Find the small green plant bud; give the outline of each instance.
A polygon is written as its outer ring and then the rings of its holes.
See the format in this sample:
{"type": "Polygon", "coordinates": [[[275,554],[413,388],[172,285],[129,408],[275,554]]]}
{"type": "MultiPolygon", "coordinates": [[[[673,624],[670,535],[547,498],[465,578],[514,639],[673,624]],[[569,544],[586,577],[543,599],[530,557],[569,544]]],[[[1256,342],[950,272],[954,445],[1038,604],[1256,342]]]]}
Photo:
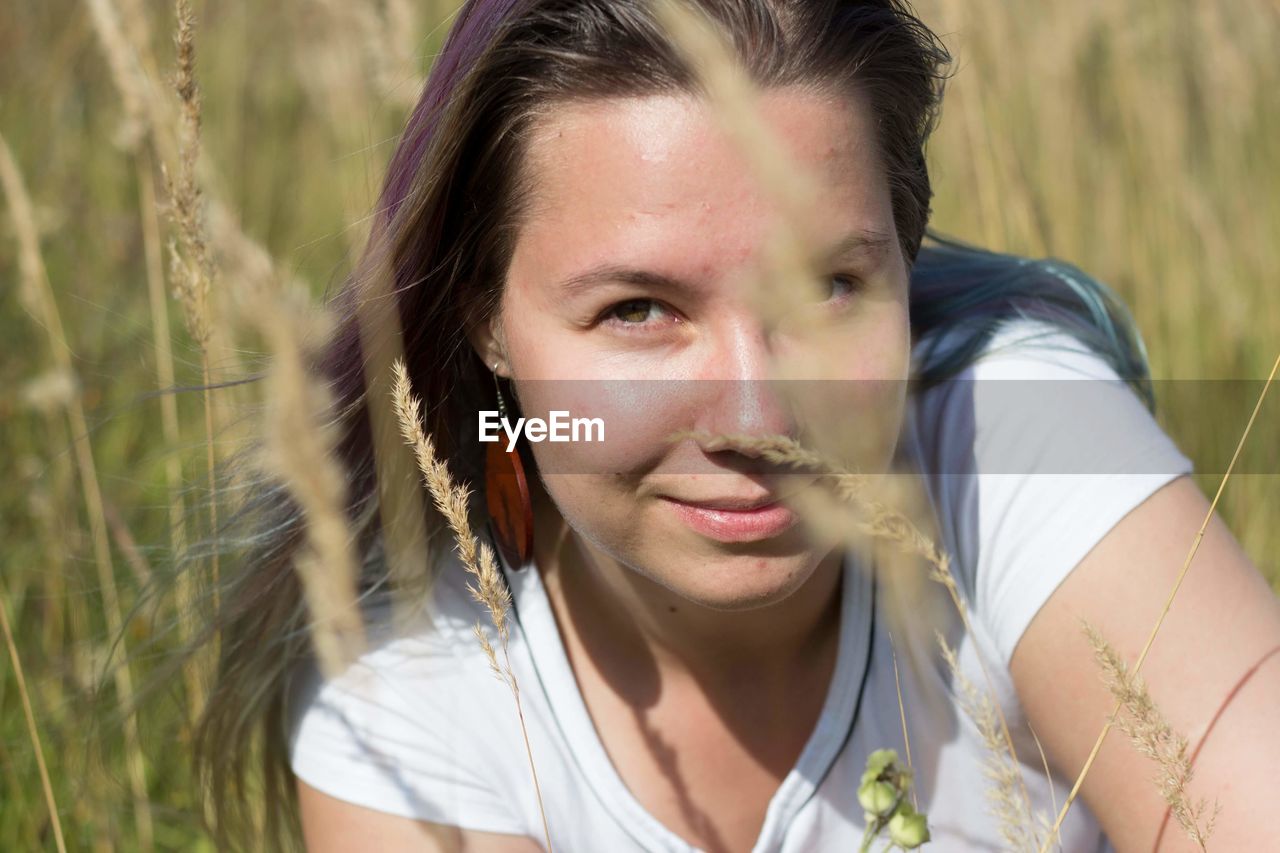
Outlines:
{"type": "Polygon", "coordinates": [[[872,778],[879,775],[892,765],[895,765],[898,761],[898,755],[894,749],[880,749],[872,752],[868,757],[866,765],[866,773],[872,775],[872,778]]]}
{"type": "Polygon", "coordinates": [[[904,802],[897,813],[892,816],[888,823],[890,838],[894,844],[906,849],[915,849],[931,839],[925,815],[916,813],[909,804],[904,802]]]}
{"type": "Polygon", "coordinates": [[[873,817],[881,817],[889,813],[894,807],[898,799],[898,792],[891,784],[873,779],[861,785],[857,794],[860,805],[873,817]]]}

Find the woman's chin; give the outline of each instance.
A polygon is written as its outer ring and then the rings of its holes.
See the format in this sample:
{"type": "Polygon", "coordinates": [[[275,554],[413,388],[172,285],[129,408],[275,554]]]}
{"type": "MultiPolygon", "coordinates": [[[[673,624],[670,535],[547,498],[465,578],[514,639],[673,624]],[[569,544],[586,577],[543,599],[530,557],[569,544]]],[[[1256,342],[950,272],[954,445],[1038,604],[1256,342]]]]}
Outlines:
{"type": "MultiPolygon", "coordinates": [[[[703,607],[725,611],[751,610],[776,604],[791,596],[809,579],[821,559],[821,555],[803,555],[783,557],[763,557],[756,555],[734,555],[701,561],[700,566],[677,577],[650,576],[681,597],[703,607]]],[[[673,565],[669,562],[660,565],[673,565]]]]}

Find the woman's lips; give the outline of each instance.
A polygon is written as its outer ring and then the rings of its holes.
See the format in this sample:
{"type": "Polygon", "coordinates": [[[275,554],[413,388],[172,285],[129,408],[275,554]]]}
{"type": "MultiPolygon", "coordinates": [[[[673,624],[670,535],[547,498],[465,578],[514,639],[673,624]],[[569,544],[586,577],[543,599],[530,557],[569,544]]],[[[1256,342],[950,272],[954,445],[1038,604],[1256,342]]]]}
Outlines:
{"type": "Polygon", "coordinates": [[[798,522],[798,515],[782,504],[775,502],[748,509],[733,509],[692,504],[669,498],[663,498],[683,522],[697,532],[722,542],[745,542],[762,540],[780,535],[798,522]]]}

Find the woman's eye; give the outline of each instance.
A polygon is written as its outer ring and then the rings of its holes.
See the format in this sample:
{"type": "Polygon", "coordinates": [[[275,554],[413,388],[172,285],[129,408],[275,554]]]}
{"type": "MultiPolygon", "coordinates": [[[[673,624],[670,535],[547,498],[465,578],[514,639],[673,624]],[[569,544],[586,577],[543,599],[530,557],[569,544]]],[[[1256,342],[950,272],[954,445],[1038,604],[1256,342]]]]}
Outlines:
{"type": "Polygon", "coordinates": [[[829,278],[832,285],[831,293],[826,302],[835,303],[841,303],[861,289],[861,282],[856,278],[845,275],[834,275],[829,278]]]}
{"type": "MultiPolygon", "coordinates": [[[[647,298],[633,298],[613,304],[600,316],[600,320],[616,327],[624,327],[636,329],[670,321],[661,319],[665,316],[674,321],[674,316],[661,302],[647,298]]],[[[862,289],[862,282],[855,277],[844,275],[834,275],[829,277],[830,285],[829,294],[822,304],[834,307],[842,305],[862,289]]]]}
{"type": "Polygon", "coordinates": [[[649,319],[667,311],[657,300],[638,298],[624,301],[614,305],[603,315],[603,319],[617,319],[616,325],[629,326],[636,326],[651,325],[649,319]]]}

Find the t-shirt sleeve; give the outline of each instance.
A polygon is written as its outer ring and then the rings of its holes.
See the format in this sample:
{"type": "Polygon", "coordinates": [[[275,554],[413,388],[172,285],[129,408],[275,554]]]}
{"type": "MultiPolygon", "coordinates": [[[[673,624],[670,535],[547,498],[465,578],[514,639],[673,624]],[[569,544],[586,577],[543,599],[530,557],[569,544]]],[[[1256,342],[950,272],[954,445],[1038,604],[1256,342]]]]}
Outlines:
{"type": "Polygon", "coordinates": [[[463,661],[431,645],[402,640],[369,652],[337,679],[324,680],[313,666],[300,675],[289,728],[289,759],[297,777],[323,793],[373,810],[479,831],[525,835],[526,828],[500,792],[504,761],[497,760],[493,750],[507,749],[511,714],[494,714],[495,706],[507,710],[511,699],[500,692],[506,688],[485,670],[477,679],[472,661],[463,661]]]}
{"type": "Polygon", "coordinates": [[[947,383],[932,402],[934,482],[943,482],[944,526],[958,550],[955,572],[969,599],[973,617],[1008,666],[1018,641],[1035,615],[1074,567],[1121,519],[1162,486],[1194,469],[1191,460],[1178,449],[1137,395],[1102,358],[1073,337],[1039,321],[1021,320],[1006,325],[958,380],[947,383]]]}

